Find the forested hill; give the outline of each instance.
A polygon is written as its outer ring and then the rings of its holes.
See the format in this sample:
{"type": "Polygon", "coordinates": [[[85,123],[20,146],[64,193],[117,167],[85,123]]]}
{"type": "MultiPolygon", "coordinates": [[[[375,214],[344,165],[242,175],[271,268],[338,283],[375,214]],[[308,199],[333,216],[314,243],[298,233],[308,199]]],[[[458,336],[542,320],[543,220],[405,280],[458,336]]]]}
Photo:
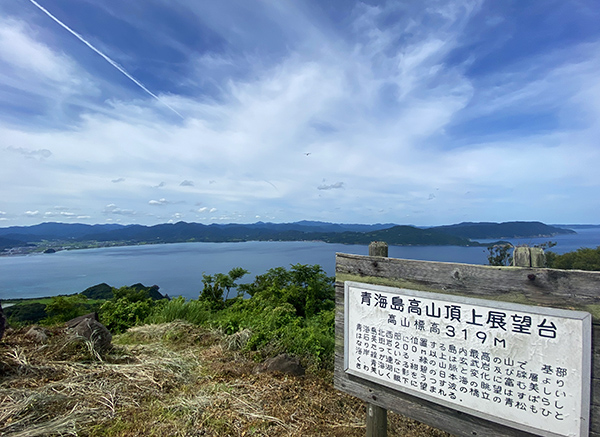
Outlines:
{"type": "Polygon", "coordinates": [[[378,240],[393,245],[451,245],[464,246],[477,245],[476,239],[551,236],[563,233],[573,233],[573,231],[550,226],[537,222],[479,223],[463,223],[455,225],[426,228],[388,224],[363,225],[359,224],[339,224],[303,221],[303,222],[277,224],[260,222],[252,224],[217,224],[207,225],[183,222],[150,226],[136,225],[97,225],[46,223],[28,227],[0,228],[0,238],[25,244],[53,241],[65,243],[88,242],[117,242],[121,244],[133,244],[193,242],[282,241],[322,241],[330,243],[357,244],[366,244],[378,240]]]}
{"type": "Polygon", "coordinates": [[[544,224],[540,222],[530,222],[517,221],[513,222],[497,223],[482,222],[478,223],[466,222],[459,224],[435,227],[431,229],[451,235],[471,239],[492,239],[550,237],[562,234],[575,234],[576,232],[570,229],[561,228],[544,224]]]}
{"type": "Polygon", "coordinates": [[[15,247],[22,246],[26,246],[29,244],[24,241],[12,238],[8,238],[0,237],[0,251],[10,248],[15,247]]]}

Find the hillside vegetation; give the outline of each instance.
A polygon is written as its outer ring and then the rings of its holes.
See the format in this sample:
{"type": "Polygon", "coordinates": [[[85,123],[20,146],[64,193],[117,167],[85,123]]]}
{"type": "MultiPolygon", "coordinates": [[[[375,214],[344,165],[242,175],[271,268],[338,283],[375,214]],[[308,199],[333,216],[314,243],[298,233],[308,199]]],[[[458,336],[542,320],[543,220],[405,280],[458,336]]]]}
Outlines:
{"type": "Polygon", "coordinates": [[[100,312],[103,304],[108,300],[114,299],[115,295],[123,295],[138,296],[147,299],[155,300],[168,299],[168,296],[163,296],[158,290],[158,286],[147,287],[139,283],[116,290],[107,284],[103,283],[88,288],[80,293],[69,295],[63,295],[41,298],[4,300],[4,304],[8,303],[12,305],[4,308],[4,312],[11,324],[17,326],[25,324],[40,323],[47,325],[64,322],[80,315],[92,312],[100,312]]]}
{"type": "MultiPolygon", "coordinates": [[[[319,267],[299,264],[287,269],[275,267],[246,285],[236,283],[248,272],[238,267],[225,274],[203,275],[203,287],[198,299],[151,299],[146,288],[124,287],[112,290],[113,296],[99,307],[100,319],[115,335],[111,350],[98,350],[93,342],[70,338],[54,316],[45,320],[47,340],[37,344],[27,333],[28,327],[10,331],[0,345],[0,434],[14,437],[52,435],[119,436],[362,436],[365,432],[365,408],[361,401],[337,391],[332,386],[334,343],[334,282],[319,267]],[[282,353],[298,357],[306,372],[306,376],[256,373],[256,364],[282,353]]],[[[442,436],[446,434],[390,413],[389,436],[442,436]]],[[[56,311],[62,305],[70,311],[82,304],[80,294],[51,301],[56,311]]],[[[101,284],[92,291],[104,289],[101,284]]]]}
{"type": "MultiPolygon", "coordinates": [[[[365,436],[365,408],[363,402],[333,389],[331,372],[313,372],[299,378],[278,374],[253,374],[256,356],[241,352],[229,336],[219,331],[180,321],[161,324],[137,326],[114,338],[112,351],[95,356],[85,344],[68,343],[62,328],[51,328],[48,344],[41,346],[31,341],[23,329],[10,332],[0,345],[0,435],[14,437],[73,435],[94,437],[175,436],[365,436]]],[[[412,437],[443,437],[447,434],[389,412],[388,435],[412,437]]]]}
{"type": "Polygon", "coordinates": [[[581,248],[575,251],[566,253],[561,255],[551,252],[546,252],[546,263],[548,267],[558,269],[571,269],[595,271],[600,271],[600,245],[594,249],[590,248],[581,248]]]}
{"type": "Polygon", "coordinates": [[[156,286],[146,288],[140,284],[116,289],[103,284],[92,287],[80,294],[68,296],[57,296],[33,302],[21,302],[5,309],[9,322],[15,326],[22,326],[35,321],[47,326],[52,326],[93,311],[97,311],[101,322],[114,334],[124,333],[128,328],[146,323],[166,323],[178,320],[184,320],[195,325],[218,330],[226,335],[238,334],[243,340],[243,350],[265,358],[286,352],[300,357],[305,367],[317,369],[330,369],[333,364],[334,338],[334,278],[328,277],[318,265],[313,266],[297,264],[288,269],[281,267],[270,269],[267,273],[257,276],[252,283],[238,284],[239,280],[248,272],[241,268],[234,268],[228,274],[203,275],[203,286],[198,298],[186,301],[182,296],[171,300],[158,293],[156,286]],[[110,299],[88,299],[86,295],[108,297],[110,292],[110,299]]]}

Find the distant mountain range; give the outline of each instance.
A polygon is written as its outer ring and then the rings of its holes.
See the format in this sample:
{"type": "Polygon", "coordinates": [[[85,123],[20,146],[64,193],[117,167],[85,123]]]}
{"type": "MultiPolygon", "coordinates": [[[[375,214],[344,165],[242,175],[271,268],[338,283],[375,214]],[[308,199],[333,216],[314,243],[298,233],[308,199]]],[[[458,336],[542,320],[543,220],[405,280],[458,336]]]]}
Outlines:
{"type": "Polygon", "coordinates": [[[391,223],[370,225],[356,224],[341,224],[312,221],[302,221],[291,223],[215,224],[207,225],[183,222],[150,226],[138,225],[119,225],[115,224],[97,225],[53,223],[44,223],[32,226],[20,226],[0,228],[0,250],[42,243],[71,244],[79,242],[113,242],[123,245],[186,242],[230,242],[253,241],[323,241],[329,243],[356,244],[368,244],[372,241],[384,241],[391,245],[445,245],[468,246],[480,245],[476,239],[497,239],[537,237],[550,237],[561,234],[576,233],[572,230],[548,225],[538,222],[469,223],[423,228],[396,225],[391,223]]]}

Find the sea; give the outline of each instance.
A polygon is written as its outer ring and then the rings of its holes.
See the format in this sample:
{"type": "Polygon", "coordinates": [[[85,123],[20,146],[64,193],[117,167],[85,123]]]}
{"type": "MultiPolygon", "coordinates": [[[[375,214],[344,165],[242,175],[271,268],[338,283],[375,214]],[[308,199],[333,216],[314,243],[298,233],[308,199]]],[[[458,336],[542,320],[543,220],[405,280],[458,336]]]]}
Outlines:
{"type": "MultiPolygon", "coordinates": [[[[289,267],[295,264],[319,264],[329,276],[335,276],[335,253],[368,255],[368,246],[356,245],[329,244],[320,242],[240,242],[236,243],[184,243],[131,246],[63,251],[51,254],[36,254],[0,257],[0,300],[7,299],[40,297],[79,293],[89,287],[101,283],[117,287],[141,283],[147,286],[158,285],[161,292],[171,297],[182,296],[188,299],[197,298],[202,287],[203,274],[227,273],[233,267],[241,267],[251,272],[238,282],[242,283],[251,282],[255,277],[274,267],[289,267]]],[[[389,257],[407,259],[487,265],[487,249],[483,247],[435,246],[389,246],[389,257]]],[[[533,245],[551,241],[558,243],[551,250],[558,253],[573,251],[583,247],[595,248],[600,246],[600,227],[576,229],[577,234],[563,235],[547,238],[507,239],[512,243],[533,245]]]]}

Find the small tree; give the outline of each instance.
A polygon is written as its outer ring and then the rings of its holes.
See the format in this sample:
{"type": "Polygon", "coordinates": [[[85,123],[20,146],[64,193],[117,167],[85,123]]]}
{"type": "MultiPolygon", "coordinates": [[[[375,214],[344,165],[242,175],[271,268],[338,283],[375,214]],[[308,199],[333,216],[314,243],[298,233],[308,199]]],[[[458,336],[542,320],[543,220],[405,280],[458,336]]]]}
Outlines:
{"type": "Polygon", "coordinates": [[[492,245],[488,247],[488,255],[487,257],[489,265],[494,266],[507,266],[511,264],[513,259],[511,250],[515,248],[509,243],[505,244],[500,244],[492,245]]]}
{"type": "Polygon", "coordinates": [[[202,281],[204,285],[198,300],[207,302],[212,309],[221,309],[225,306],[225,302],[228,298],[231,289],[237,287],[236,281],[250,272],[240,267],[235,267],[226,274],[218,273],[214,275],[209,275],[203,274],[203,278],[202,281]]]}
{"type": "Polygon", "coordinates": [[[286,303],[290,304],[295,308],[297,316],[304,317],[310,317],[324,310],[334,309],[335,299],[334,278],[328,277],[319,265],[310,265],[294,264],[289,271],[282,267],[274,268],[262,275],[257,276],[252,284],[243,284],[239,288],[254,298],[271,302],[275,305],[286,303]]]}

